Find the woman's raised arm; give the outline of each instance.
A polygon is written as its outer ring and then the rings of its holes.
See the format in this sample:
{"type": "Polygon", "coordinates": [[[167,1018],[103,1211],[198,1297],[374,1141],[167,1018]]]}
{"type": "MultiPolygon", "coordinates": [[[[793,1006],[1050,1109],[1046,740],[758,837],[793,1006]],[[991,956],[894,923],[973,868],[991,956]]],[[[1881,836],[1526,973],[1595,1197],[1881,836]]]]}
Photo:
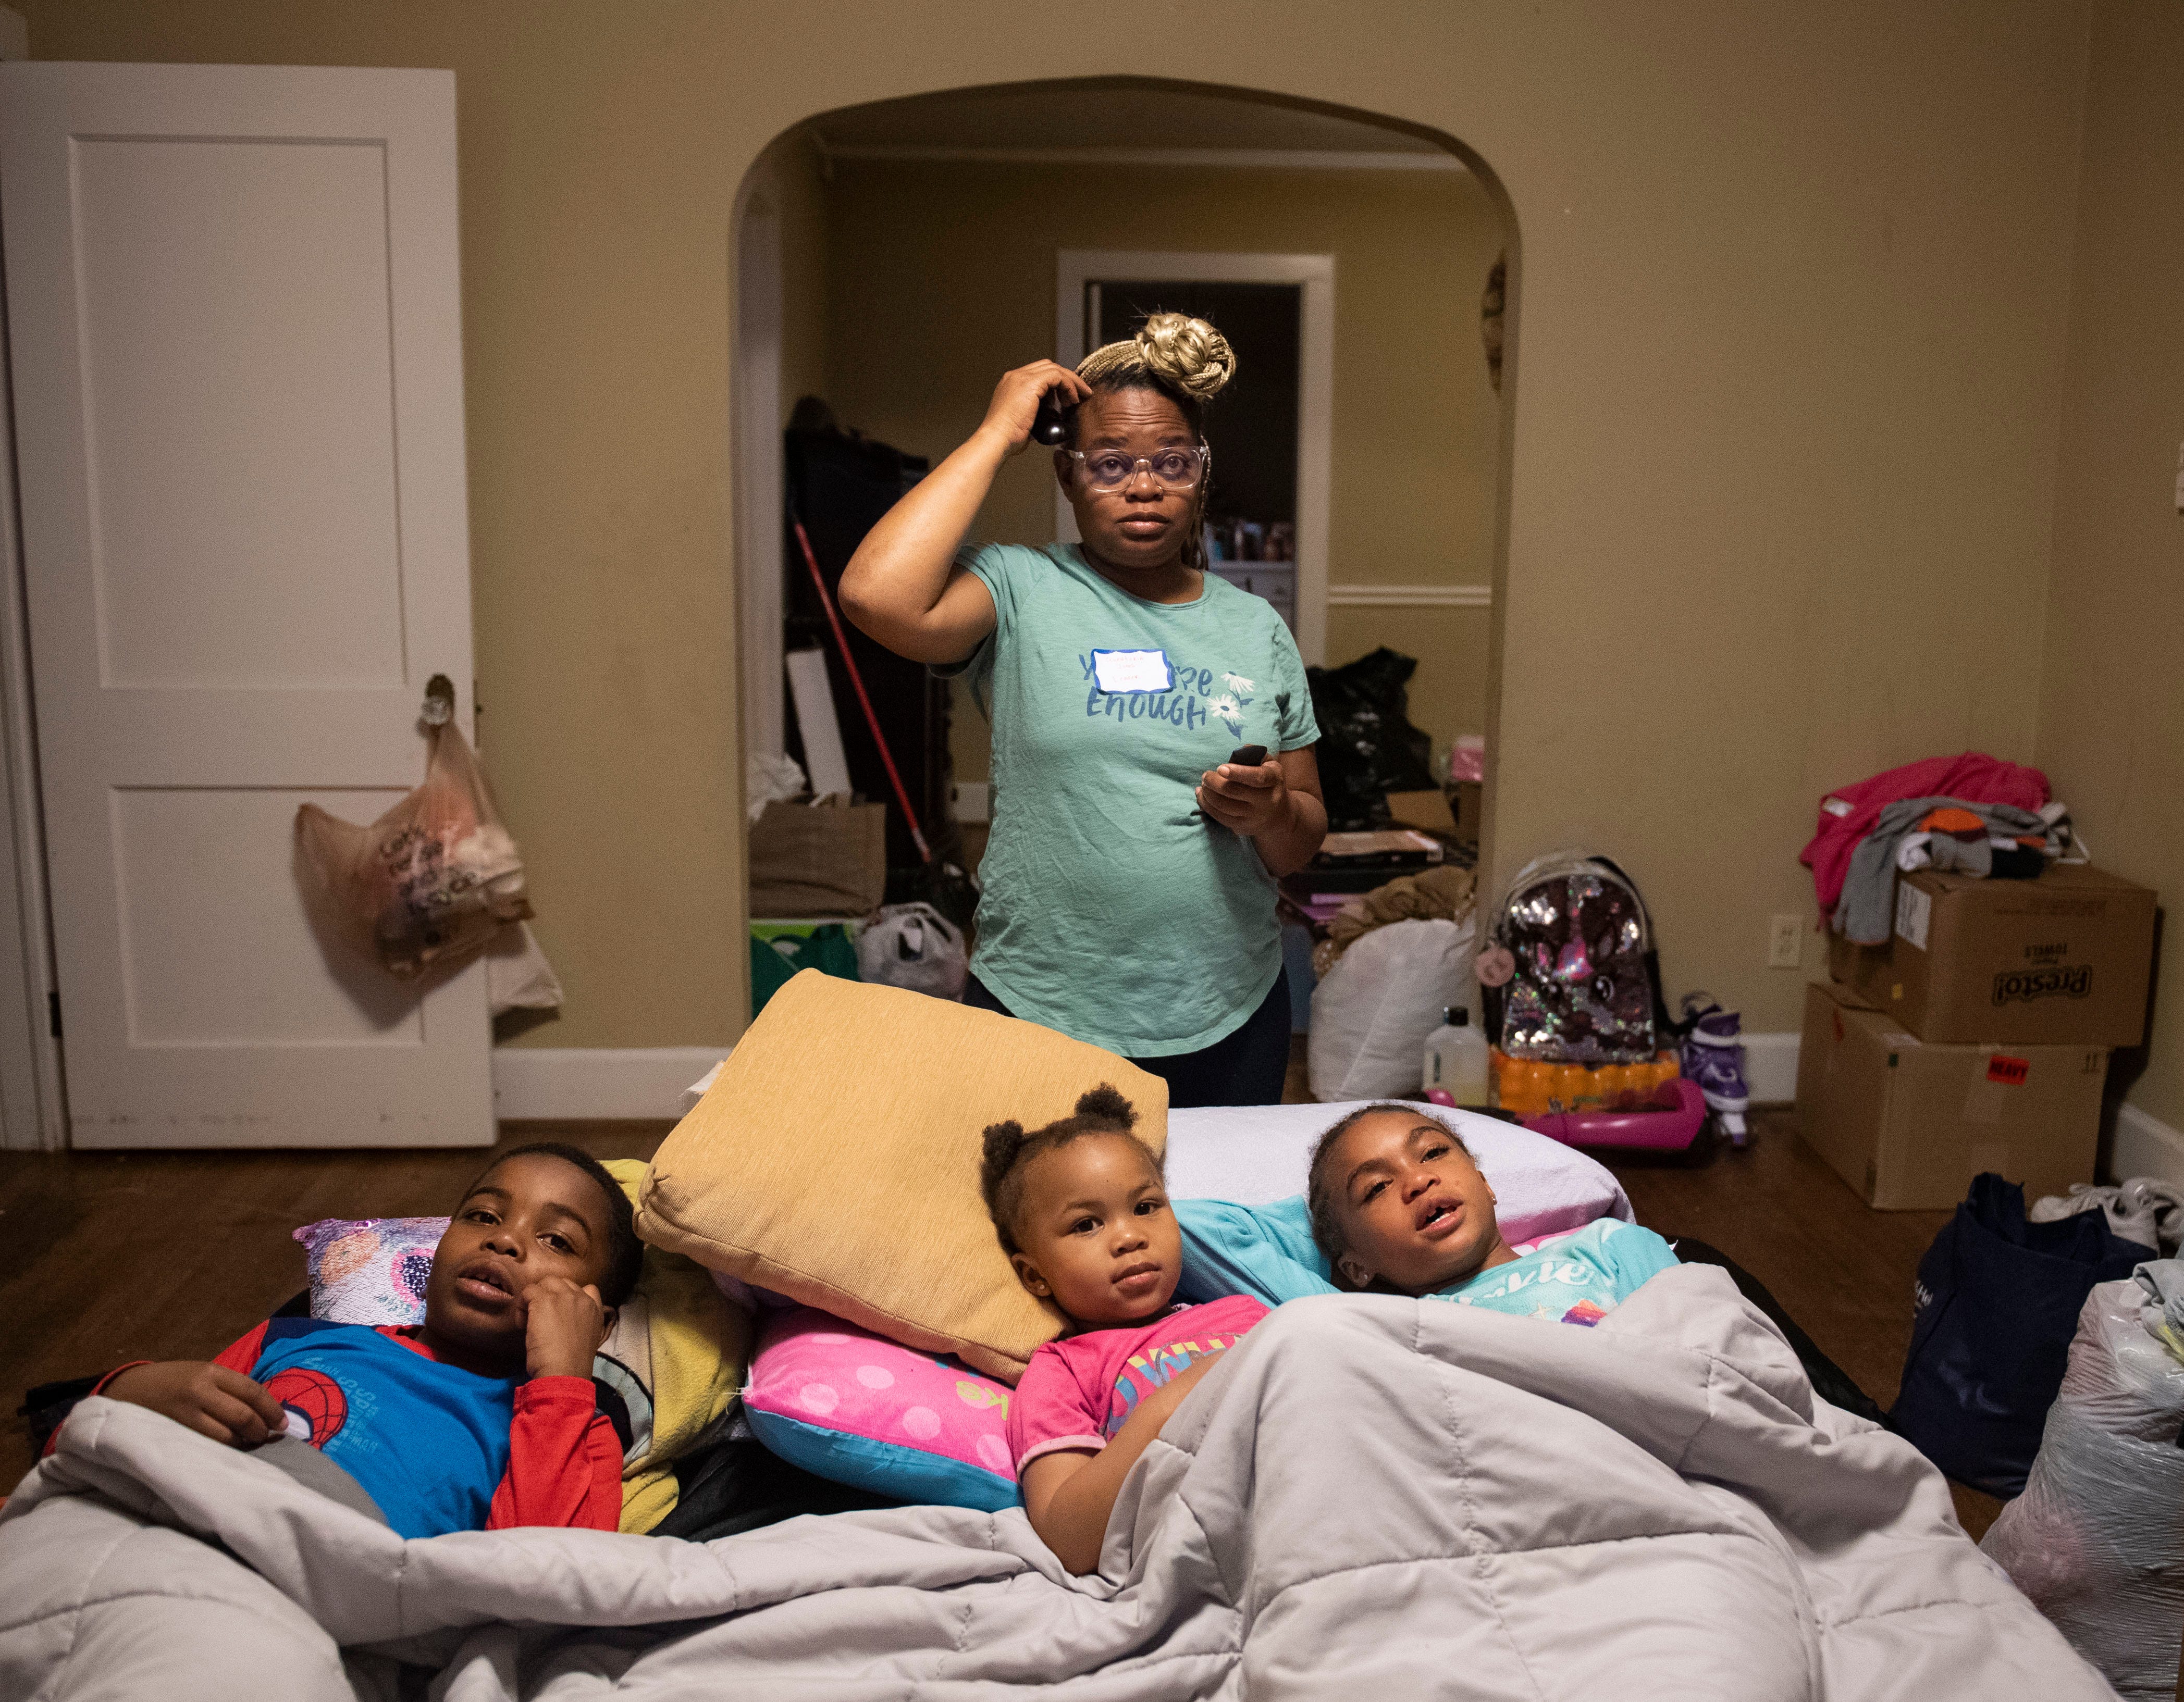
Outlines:
{"type": "Polygon", "coordinates": [[[993,631],[997,620],[990,593],[979,580],[954,565],[954,557],[1004,460],[1026,447],[1040,400],[1050,388],[1061,387],[1073,401],[1090,392],[1075,374],[1051,361],[1039,361],[1003,375],[978,430],[907,494],[868,532],[843,574],[838,600],[850,620],[874,640],[910,659],[931,664],[961,662],[993,631]]]}

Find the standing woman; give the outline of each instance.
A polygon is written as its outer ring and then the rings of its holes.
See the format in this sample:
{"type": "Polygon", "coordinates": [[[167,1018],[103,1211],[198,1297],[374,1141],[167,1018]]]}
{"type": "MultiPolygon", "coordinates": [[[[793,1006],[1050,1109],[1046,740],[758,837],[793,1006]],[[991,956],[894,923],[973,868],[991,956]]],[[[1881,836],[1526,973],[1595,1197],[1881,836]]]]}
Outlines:
{"type": "Polygon", "coordinates": [[[979,429],[872,529],[843,576],[840,601],[853,621],[877,641],[945,675],[968,670],[993,726],[993,819],[967,1002],[1026,1019],[1120,1054],[1169,1082],[1172,1105],[1279,1102],[1290,1049],[1289,995],[1274,908],[1275,879],[1308,863],[1327,830],[1312,747],[1318,737],[1300,653],[1272,605],[1204,572],[1201,538],[1209,464],[1201,410],[1234,373],[1234,355],[1212,325],[1177,314],[1156,314],[1131,341],[1101,347],[1072,371],[1043,360],[1004,375],[979,429]],[[958,549],[1003,460],[1026,448],[1039,402],[1051,390],[1066,407],[1070,434],[1053,460],[1084,542],[958,549]],[[1246,744],[1269,753],[1256,765],[1225,760],[1246,744]]]}

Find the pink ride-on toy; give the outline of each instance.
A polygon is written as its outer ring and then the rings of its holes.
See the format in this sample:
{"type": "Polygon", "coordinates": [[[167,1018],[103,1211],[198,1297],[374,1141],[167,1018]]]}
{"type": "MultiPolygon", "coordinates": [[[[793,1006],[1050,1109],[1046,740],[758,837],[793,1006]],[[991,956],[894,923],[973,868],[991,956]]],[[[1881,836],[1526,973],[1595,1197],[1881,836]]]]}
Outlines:
{"type": "Polygon", "coordinates": [[[1644,1109],[1563,1112],[1522,1119],[1523,1126],[1573,1147],[1674,1151],[1687,1151],[1697,1139],[1707,1121],[1708,1107],[1702,1089],[1688,1077],[1679,1076],[1663,1084],[1644,1109]]]}

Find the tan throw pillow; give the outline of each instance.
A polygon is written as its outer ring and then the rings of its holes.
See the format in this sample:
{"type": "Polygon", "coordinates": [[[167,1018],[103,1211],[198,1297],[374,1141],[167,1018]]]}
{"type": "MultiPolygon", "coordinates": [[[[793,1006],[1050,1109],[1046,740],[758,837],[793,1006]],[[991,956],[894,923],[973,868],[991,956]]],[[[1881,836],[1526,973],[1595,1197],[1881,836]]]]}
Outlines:
{"type": "Polygon", "coordinates": [[[850,982],[806,970],[775,993],[700,1101],[658,1149],[639,1199],[638,1229],[647,1241],[926,1351],[954,1354],[978,1370],[1014,1382],[1035,1349],[1065,1327],[1061,1315],[1023,1290],[998,1241],[978,1188],[982,1130],[1010,1117],[1031,1128],[1071,1114],[1080,1093],[1110,1082],[1139,1110],[1138,1133],[1156,1154],[1165,1153],[1167,1083],[1113,1054],[1037,1026],[902,989],[850,982]]]}

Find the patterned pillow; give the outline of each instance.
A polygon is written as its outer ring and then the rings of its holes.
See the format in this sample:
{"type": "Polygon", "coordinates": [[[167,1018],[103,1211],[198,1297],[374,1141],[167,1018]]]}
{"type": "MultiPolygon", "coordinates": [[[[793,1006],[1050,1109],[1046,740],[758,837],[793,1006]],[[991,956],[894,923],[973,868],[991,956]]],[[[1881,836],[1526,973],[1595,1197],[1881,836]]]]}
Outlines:
{"type": "Polygon", "coordinates": [[[742,1401],[750,1429],[772,1452],[817,1476],[910,1502],[967,1506],[990,1511],[1019,1505],[1019,1494],[1005,1432],[1011,1388],[952,1360],[913,1350],[812,1308],[800,1307],[765,1315],[742,1401]]]}
{"type": "Polygon", "coordinates": [[[444,1216],[365,1220],[324,1220],[295,1230],[293,1238],[305,1248],[314,1318],[362,1325],[414,1325],[423,1321],[427,1284],[437,1246],[451,1220],[444,1216]]]}

